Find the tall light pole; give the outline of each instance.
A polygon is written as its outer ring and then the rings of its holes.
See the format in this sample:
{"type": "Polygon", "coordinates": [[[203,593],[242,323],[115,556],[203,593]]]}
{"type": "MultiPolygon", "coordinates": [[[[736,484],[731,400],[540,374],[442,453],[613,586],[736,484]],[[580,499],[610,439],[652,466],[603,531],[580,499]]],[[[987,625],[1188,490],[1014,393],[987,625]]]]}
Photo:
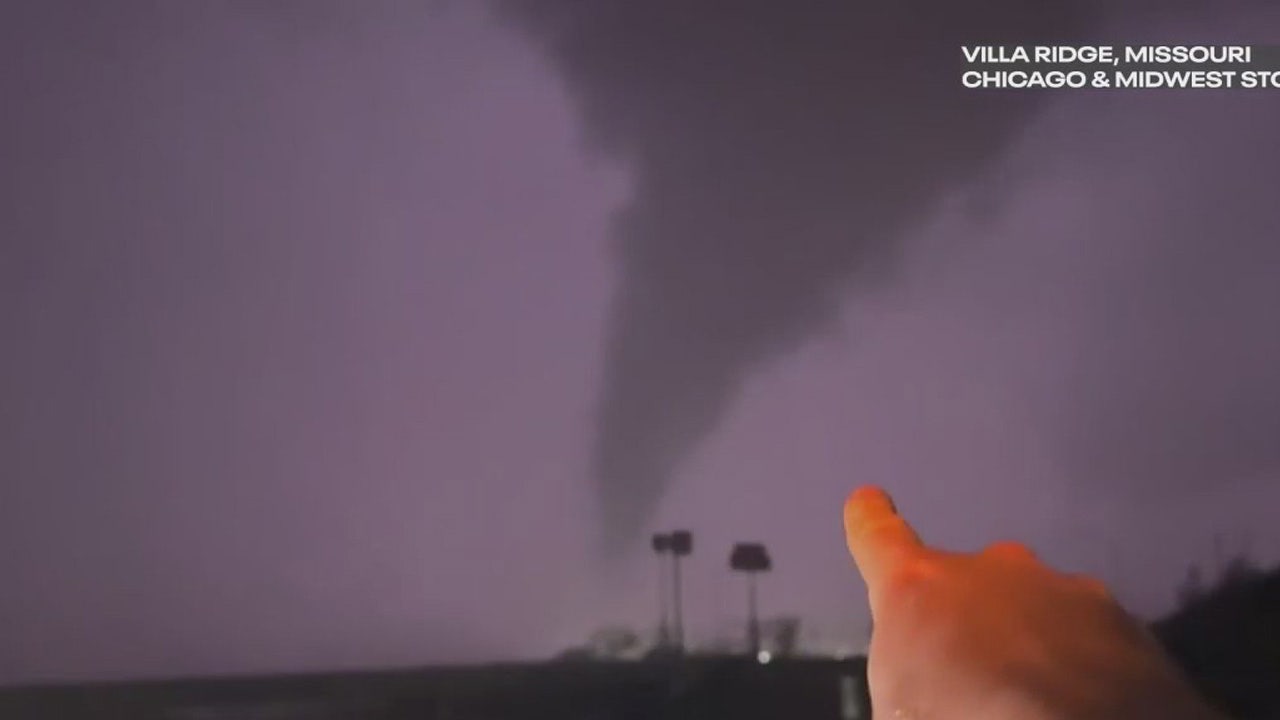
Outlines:
{"type": "Polygon", "coordinates": [[[674,631],[676,646],[681,653],[684,649],[684,630],[682,608],[682,592],[680,566],[680,559],[691,554],[693,546],[692,533],[686,530],[677,530],[670,534],[670,546],[673,557],[673,586],[674,608],[674,631]]]}
{"type": "Polygon", "coordinates": [[[747,640],[751,656],[759,657],[761,642],[757,606],[755,578],[757,573],[770,571],[771,567],[771,560],[764,545],[757,543],[738,543],[733,548],[730,559],[730,565],[733,570],[746,573],[748,580],[748,615],[747,640]]]}
{"type": "Polygon", "coordinates": [[[663,533],[657,533],[652,536],[652,547],[658,558],[658,593],[659,619],[657,641],[657,647],[664,650],[668,647],[670,640],[667,605],[667,574],[663,559],[671,552],[671,536],[663,533]]]}

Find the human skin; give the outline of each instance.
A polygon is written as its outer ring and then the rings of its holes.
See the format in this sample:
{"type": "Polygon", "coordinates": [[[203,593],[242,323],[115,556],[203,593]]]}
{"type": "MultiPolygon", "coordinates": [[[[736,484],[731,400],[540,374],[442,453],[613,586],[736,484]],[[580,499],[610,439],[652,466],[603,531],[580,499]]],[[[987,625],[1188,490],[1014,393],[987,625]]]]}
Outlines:
{"type": "Polygon", "coordinates": [[[868,656],[868,681],[875,717],[916,720],[1226,720],[1199,698],[1146,629],[1118,604],[1099,581],[1085,576],[1061,574],[1045,565],[1024,545],[1002,541],[974,554],[952,553],[926,546],[896,510],[890,497],[877,487],[855,490],[843,507],[847,545],[866,584],[874,626],[868,656]]]}

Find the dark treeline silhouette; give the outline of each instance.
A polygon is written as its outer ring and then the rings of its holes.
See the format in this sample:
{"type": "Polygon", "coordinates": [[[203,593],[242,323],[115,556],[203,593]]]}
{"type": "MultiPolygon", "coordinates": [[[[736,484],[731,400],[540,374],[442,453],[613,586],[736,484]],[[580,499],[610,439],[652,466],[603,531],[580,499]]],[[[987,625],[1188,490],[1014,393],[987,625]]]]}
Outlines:
{"type": "Polygon", "coordinates": [[[1265,720],[1280,718],[1280,567],[1263,570],[1245,556],[1238,556],[1226,564],[1215,584],[1207,588],[1200,569],[1192,566],[1179,593],[1180,607],[1174,614],[1154,624],[1153,631],[1203,694],[1223,711],[1240,720],[1265,720]]]}

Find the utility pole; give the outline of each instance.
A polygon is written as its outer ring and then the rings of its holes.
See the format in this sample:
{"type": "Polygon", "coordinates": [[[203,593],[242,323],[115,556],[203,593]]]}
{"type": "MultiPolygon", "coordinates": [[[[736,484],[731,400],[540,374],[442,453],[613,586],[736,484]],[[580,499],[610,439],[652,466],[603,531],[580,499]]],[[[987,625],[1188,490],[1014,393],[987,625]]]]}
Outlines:
{"type": "Polygon", "coordinates": [[[656,644],[659,649],[664,650],[668,647],[671,641],[671,633],[668,620],[667,599],[667,573],[664,564],[664,560],[671,551],[671,537],[667,534],[659,533],[652,536],[652,547],[658,558],[658,609],[659,614],[658,631],[656,644]]]}
{"type": "Polygon", "coordinates": [[[737,543],[731,552],[730,565],[732,570],[746,573],[748,581],[748,608],[747,641],[751,657],[758,657],[761,649],[761,642],[756,593],[756,574],[772,570],[772,562],[765,546],[759,543],[737,543]]]}
{"type": "Polygon", "coordinates": [[[682,654],[685,648],[684,643],[685,639],[682,606],[682,591],[680,565],[681,558],[691,554],[693,547],[693,541],[691,532],[684,530],[677,530],[670,534],[671,551],[673,556],[674,631],[676,647],[682,654]]]}

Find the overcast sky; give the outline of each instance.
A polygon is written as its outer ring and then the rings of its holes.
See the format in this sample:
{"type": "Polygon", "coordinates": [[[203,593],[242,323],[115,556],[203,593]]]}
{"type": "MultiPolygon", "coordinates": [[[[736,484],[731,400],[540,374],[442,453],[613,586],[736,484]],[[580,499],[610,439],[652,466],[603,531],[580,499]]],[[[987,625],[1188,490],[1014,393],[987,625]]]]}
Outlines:
{"type": "Polygon", "coordinates": [[[1280,204],[1280,94],[1238,92],[967,96],[941,69],[959,58],[959,31],[1144,41],[1275,41],[1280,14],[1230,2],[1170,17],[1067,6],[1050,18],[886,11],[872,17],[823,0],[774,23],[762,2],[727,18],[669,3],[504,3],[500,23],[477,2],[13,2],[0,7],[0,539],[0,682],[363,667],[546,656],[613,622],[649,630],[657,610],[647,532],[682,525],[697,533],[686,581],[689,635],[701,643],[739,632],[745,592],[726,564],[733,541],[766,541],[777,568],[759,589],[764,612],[802,615],[809,635],[864,643],[867,609],[840,535],[840,502],[858,483],[887,486],[927,540],[963,550],[1008,537],[1026,540],[1057,566],[1100,574],[1137,613],[1164,613],[1188,563],[1246,547],[1262,562],[1280,562],[1280,323],[1280,204]],[[848,58],[908,57],[881,75],[848,58]]]}

